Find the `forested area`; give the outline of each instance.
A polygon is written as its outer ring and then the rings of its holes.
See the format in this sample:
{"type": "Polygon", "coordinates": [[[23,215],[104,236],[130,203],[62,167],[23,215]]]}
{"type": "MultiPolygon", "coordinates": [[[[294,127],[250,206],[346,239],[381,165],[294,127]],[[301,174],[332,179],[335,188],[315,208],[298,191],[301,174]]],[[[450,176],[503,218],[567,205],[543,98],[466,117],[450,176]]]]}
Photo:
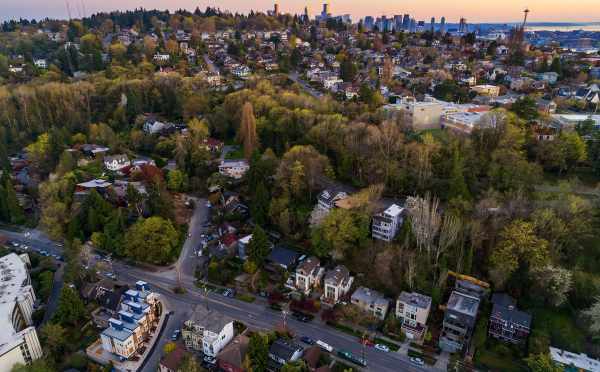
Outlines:
{"type": "Polygon", "coordinates": [[[483,125],[467,137],[439,131],[414,133],[399,120],[385,120],[386,116],[362,103],[342,104],[330,99],[313,99],[281,78],[250,81],[245,89],[231,93],[209,92],[201,81],[167,73],[153,77],[111,78],[102,75],[77,83],[30,84],[0,91],[3,155],[25,149],[42,182],[49,173],[55,175],[35,189],[41,208],[40,222],[52,236],[91,241],[115,254],[138,258],[145,248],[136,237],[157,233],[161,247],[145,260],[159,264],[172,258],[176,247],[168,243],[177,239],[167,188],[185,187],[191,191],[205,189],[207,177],[214,171],[199,143],[209,136],[242,143],[251,164],[246,189],[254,221],[276,229],[308,251],[326,260],[335,258],[363,275],[363,283],[392,296],[407,288],[432,295],[435,304],[440,303],[448,269],[492,281],[494,288],[507,290],[533,311],[557,310],[551,321],[567,322],[567,329],[577,321],[586,333],[578,334],[548,331],[549,327],[536,327],[530,343],[533,353],[541,353],[549,343],[583,351],[585,338],[591,339],[599,318],[593,306],[600,289],[597,208],[597,194],[582,192],[598,176],[593,172],[595,144],[585,144],[577,132],[563,132],[554,143],[539,142],[532,134],[530,122],[515,112],[499,109],[486,116],[483,125]],[[136,221],[136,206],[114,208],[94,192],[79,204],[72,199],[75,184],[99,173],[92,164],[80,169],[64,150],[73,145],[89,142],[109,146],[116,151],[137,151],[161,161],[176,159],[180,178],[165,182],[148,176],[152,218],[136,221]],[[370,239],[369,224],[373,202],[383,197],[402,198],[410,197],[409,218],[399,238],[391,244],[376,244],[370,239]],[[335,180],[362,190],[354,196],[353,209],[336,210],[323,218],[311,215],[323,179],[335,180]],[[193,136],[154,137],[142,132],[140,115],[151,112],[170,120],[187,122],[193,136]]]}

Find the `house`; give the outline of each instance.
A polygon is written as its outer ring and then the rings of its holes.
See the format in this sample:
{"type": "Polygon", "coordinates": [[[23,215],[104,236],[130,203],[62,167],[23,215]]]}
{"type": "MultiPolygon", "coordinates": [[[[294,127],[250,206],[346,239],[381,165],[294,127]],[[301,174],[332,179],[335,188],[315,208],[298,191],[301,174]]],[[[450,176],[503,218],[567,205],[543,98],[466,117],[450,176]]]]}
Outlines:
{"type": "Polygon", "coordinates": [[[153,60],[156,62],[168,62],[170,59],[170,55],[168,54],[162,54],[157,52],[153,57],[153,60]]]}
{"type": "Polygon", "coordinates": [[[102,347],[105,351],[123,358],[129,358],[143,346],[153,330],[157,326],[161,305],[160,307],[159,295],[150,291],[149,285],[143,281],[137,281],[135,289],[128,289],[123,295],[121,303],[121,308],[116,317],[108,320],[109,326],[100,335],[102,347]]]}
{"type": "Polygon", "coordinates": [[[493,306],[489,321],[489,335],[500,340],[517,344],[520,343],[525,343],[531,330],[531,315],[525,312],[517,310],[516,305],[516,301],[511,297],[504,293],[496,293],[492,295],[492,302],[493,306]]]}
{"type": "Polygon", "coordinates": [[[102,328],[107,328],[109,325],[109,318],[118,318],[118,312],[121,306],[122,300],[126,291],[130,289],[128,285],[114,285],[112,286],[104,284],[101,282],[96,285],[90,297],[98,302],[99,308],[92,312],[92,319],[96,325],[102,328]]]}
{"type": "Polygon", "coordinates": [[[88,190],[95,189],[100,192],[102,192],[106,190],[112,186],[113,185],[109,182],[101,179],[96,179],[85,182],[79,183],[76,186],[76,190],[79,191],[83,191],[88,190]]]}
{"type": "Polygon", "coordinates": [[[365,287],[360,287],[351,295],[351,303],[357,306],[362,310],[382,320],[384,320],[388,310],[389,302],[382,294],[378,292],[365,287]]]}
{"type": "Polygon", "coordinates": [[[2,283],[0,294],[0,315],[2,330],[0,334],[0,371],[11,371],[16,364],[28,365],[43,356],[43,352],[33,320],[34,306],[36,302],[36,296],[32,286],[28,270],[30,263],[29,257],[26,253],[19,255],[15,253],[10,253],[0,258],[0,279],[2,283]]]}
{"type": "Polygon", "coordinates": [[[249,163],[245,160],[222,160],[219,166],[219,173],[226,176],[236,179],[241,179],[249,169],[249,163]]]}
{"type": "Polygon", "coordinates": [[[426,324],[431,307],[432,300],[431,297],[414,292],[401,292],[401,293],[396,302],[395,316],[402,322],[402,329],[408,339],[415,340],[421,340],[425,334],[426,328],[426,324]]]}
{"type": "Polygon", "coordinates": [[[297,252],[290,249],[282,245],[276,245],[271,251],[267,257],[266,260],[270,265],[281,268],[285,270],[289,270],[295,266],[298,260],[301,255],[297,252]]]}
{"type": "Polygon", "coordinates": [[[447,304],[444,316],[442,331],[439,340],[439,345],[442,350],[447,351],[451,353],[460,352],[464,346],[469,344],[476,322],[477,315],[481,300],[485,294],[485,289],[473,283],[463,280],[458,280],[451,294],[447,304]]]}
{"type": "Polygon", "coordinates": [[[348,269],[342,265],[338,265],[336,268],[327,272],[324,277],[323,284],[324,292],[321,298],[324,304],[334,305],[341,301],[341,300],[349,291],[354,280],[354,277],[350,276],[348,269]]]}
{"type": "Polygon", "coordinates": [[[476,85],[470,88],[472,89],[470,90],[480,95],[492,97],[498,97],[500,93],[500,88],[501,87],[493,85],[486,84],[482,85],[476,85]]]}
{"type": "Polygon", "coordinates": [[[203,145],[206,146],[206,150],[214,153],[221,152],[223,146],[223,142],[213,138],[207,138],[203,140],[203,145]]]}
{"type": "Polygon", "coordinates": [[[47,60],[45,59],[35,59],[34,62],[34,64],[37,68],[42,69],[47,69],[48,67],[47,60]]]}
{"type": "Polygon", "coordinates": [[[245,79],[249,77],[251,73],[251,71],[249,67],[244,65],[240,65],[235,67],[232,69],[232,74],[238,78],[243,79],[245,79]]]}
{"type": "Polygon", "coordinates": [[[95,157],[102,154],[107,153],[110,149],[107,147],[100,146],[95,144],[82,144],[80,148],[81,152],[85,155],[91,157],[95,157]]]}
{"type": "Polygon", "coordinates": [[[392,204],[384,210],[373,217],[372,228],[372,235],[373,239],[383,240],[384,241],[389,242],[393,240],[398,232],[403,220],[403,213],[404,209],[396,204],[392,204]]]}
{"type": "Polygon", "coordinates": [[[123,154],[118,154],[120,155],[105,156],[103,161],[105,168],[111,171],[119,171],[126,167],[130,166],[131,164],[130,160],[128,159],[127,155],[123,154]]]}
{"type": "Polygon", "coordinates": [[[556,363],[564,367],[566,371],[595,372],[600,372],[600,361],[591,358],[583,353],[577,354],[549,346],[549,350],[551,359],[556,363]]]}
{"type": "Polygon", "coordinates": [[[313,256],[311,256],[301,262],[296,269],[295,276],[295,288],[306,295],[310,293],[311,289],[320,285],[320,282],[324,274],[324,268],[321,267],[319,259],[313,256]]]}
{"type": "Polygon", "coordinates": [[[270,346],[268,355],[270,359],[279,365],[283,365],[287,363],[297,361],[301,357],[303,352],[303,348],[291,341],[286,340],[282,339],[278,339],[270,346]]]}
{"type": "Polygon", "coordinates": [[[201,351],[204,355],[214,357],[233,339],[234,334],[233,319],[218,312],[209,309],[203,305],[197,305],[190,319],[185,322],[182,328],[182,335],[185,345],[188,350],[201,351]]]}
{"type": "Polygon", "coordinates": [[[317,199],[318,201],[317,207],[323,210],[328,211],[332,209],[337,201],[345,199],[349,196],[349,190],[340,185],[328,188],[324,190],[319,194],[317,199]]]}
{"type": "Polygon", "coordinates": [[[175,349],[161,358],[159,365],[159,372],[177,372],[180,368],[185,358],[189,355],[181,343],[175,343],[175,349]]]}
{"type": "Polygon", "coordinates": [[[252,234],[245,236],[238,240],[238,246],[237,244],[238,251],[237,255],[240,259],[245,260],[247,259],[247,247],[250,242],[252,238],[252,234]]]}
{"type": "Polygon", "coordinates": [[[536,77],[537,79],[545,82],[548,84],[553,85],[557,83],[559,76],[559,74],[555,72],[551,71],[552,72],[546,72],[537,74],[536,77]]]}
{"type": "Polygon", "coordinates": [[[229,372],[244,372],[245,370],[243,366],[248,349],[249,339],[246,335],[238,335],[226,346],[220,352],[217,357],[217,365],[222,371],[229,372]]]}

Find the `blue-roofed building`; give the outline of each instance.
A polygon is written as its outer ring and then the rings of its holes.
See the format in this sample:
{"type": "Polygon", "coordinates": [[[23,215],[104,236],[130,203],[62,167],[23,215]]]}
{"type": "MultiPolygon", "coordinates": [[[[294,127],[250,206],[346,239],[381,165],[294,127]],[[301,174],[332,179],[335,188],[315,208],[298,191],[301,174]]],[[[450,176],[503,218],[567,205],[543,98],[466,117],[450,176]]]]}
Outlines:
{"type": "Polygon", "coordinates": [[[120,357],[128,359],[149,339],[151,332],[155,329],[159,319],[159,303],[157,294],[151,292],[148,284],[142,281],[138,281],[134,289],[127,290],[123,295],[121,303],[121,308],[116,315],[116,318],[112,318],[108,320],[109,326],[101,334],[101,340],[103,349],[120,357]]]}
{"type": "Polygon", "coordinates": [[[286,247],[281,245],[276,245],[271,251],[267,257],[266,261],[275,266],[279,266],[285,270],[289,270],[297,264],[298,260],[301,255],[297,252],[286,247]]]}

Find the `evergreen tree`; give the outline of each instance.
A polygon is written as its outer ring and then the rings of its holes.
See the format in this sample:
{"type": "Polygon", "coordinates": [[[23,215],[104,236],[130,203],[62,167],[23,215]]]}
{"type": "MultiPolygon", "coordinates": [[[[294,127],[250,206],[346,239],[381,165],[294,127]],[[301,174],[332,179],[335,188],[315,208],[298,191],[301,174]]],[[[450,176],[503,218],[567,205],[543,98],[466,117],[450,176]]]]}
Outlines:
{"type": "Polygon", "coordinates": [[[248,256],[252,261],[258,265],[262,265],[269,252],[270,244],[267,236],[264,230],[257,224],[253,231],[251,239],[249,243],[247,252],[248,256]]]}
{"type": "Polygon", "coordinates": [[[76,326],[85,319],[85,313],[86,315],[85,307],[81,299],[75,290],[70,287],[66,286],[62,288],[57,309],[53,317],[55,321],[62,325],[76,326]]]}
{"type": "Polygon", "coordinates": [[[449,199],[458,198],[465,200],[470,200],[470,194],[467,185],[465,181],[464,172],[464,162],[459,150],[456,148],[453,153],[453,160],[451,173],[450,177],[449,192],[449,199]]]}
{"type": "Polygon", "coordinates": [[[251,207],[251,214],[253,219],[256,224],[260,225],[264,225],[266,222],[268,214],[270,202],[269,201],[270,197],[268,192],[263,182],[259,182],[254,192],[254,196],[252,200],[251,207]]]}
{"type": "Polygon", "coordinates": [[[6,207],[8,208],[8,212],[10,216],[10,223],[15,224],[23,224],[25,221],[24,211],[18,201],[16,193],[10,178],[6,177],[4,184],[4,194],[6,198],[6,207]]]}

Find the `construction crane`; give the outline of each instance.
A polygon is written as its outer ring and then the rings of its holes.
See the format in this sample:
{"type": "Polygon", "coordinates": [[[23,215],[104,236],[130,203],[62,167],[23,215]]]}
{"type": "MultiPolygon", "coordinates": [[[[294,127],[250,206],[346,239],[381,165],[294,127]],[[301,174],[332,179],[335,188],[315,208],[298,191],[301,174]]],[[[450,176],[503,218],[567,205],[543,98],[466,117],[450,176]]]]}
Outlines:
{"type": "Polygon", "coordinates": [[[458,279],[467,281],[475,284],[485,288],[490,288],[490,284],[473,277],[463,274],[457,273],[452,271],[448,271],[448,275],[454,276],[454,277],[458,279]]]}

